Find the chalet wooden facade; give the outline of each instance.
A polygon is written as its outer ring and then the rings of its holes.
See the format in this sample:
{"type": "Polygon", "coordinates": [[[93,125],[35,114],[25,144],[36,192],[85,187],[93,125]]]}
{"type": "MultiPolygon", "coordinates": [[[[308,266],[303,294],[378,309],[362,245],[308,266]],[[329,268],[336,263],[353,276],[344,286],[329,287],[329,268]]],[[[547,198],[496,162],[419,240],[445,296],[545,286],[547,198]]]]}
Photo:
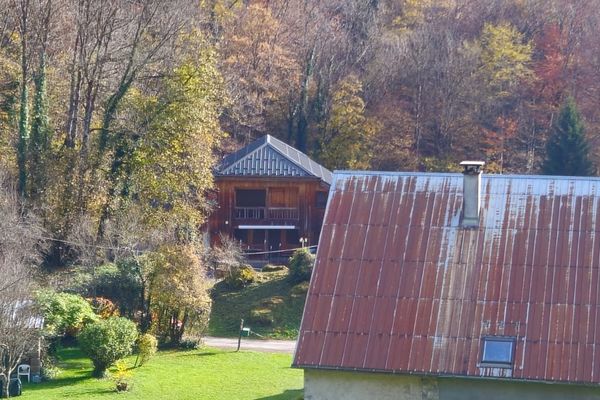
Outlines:
{"type": "Polygon", "coordinates": [[[237,152],[225,158],[218,167],[215,175],[216,191],[216,206],[209,220],[209,231],[212,244],[217,244],[221,234],[239,240],[247,254],[255,254],[250,258],[266,260],[289,257],[289,252],[283,251],[304,246],[315,246],[318,242],[332,176],[331,172],[313,161],[306,155],[272,136],[267,135],[251,143],[237,152]]]}

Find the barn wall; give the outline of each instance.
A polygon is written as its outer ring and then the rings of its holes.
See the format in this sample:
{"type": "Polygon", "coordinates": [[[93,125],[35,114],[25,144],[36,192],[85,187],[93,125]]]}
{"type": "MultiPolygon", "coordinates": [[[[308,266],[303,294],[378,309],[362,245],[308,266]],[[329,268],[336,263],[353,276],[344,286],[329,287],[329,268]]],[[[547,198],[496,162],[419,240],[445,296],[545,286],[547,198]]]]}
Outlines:
{"type": "Polygon", "coordinates": [[[416,376],[362,373],[306,369],[304,374],[305,384],[304,400],[341,400],[366,399],[389,400],[457,400],[562,400],[566,399],[585,400],[600,399],[600,387],[553,384],[453,378],[424,378],[416,376]]]}

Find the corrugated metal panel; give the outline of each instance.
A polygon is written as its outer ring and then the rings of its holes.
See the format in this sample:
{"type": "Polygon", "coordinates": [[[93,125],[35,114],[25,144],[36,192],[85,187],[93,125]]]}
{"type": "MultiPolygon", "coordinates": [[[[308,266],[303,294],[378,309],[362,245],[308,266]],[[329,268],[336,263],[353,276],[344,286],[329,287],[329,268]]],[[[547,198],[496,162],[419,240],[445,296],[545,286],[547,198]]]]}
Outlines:
{"type": "Polygon", "coordinates": [[[482,176],[482,210],[480,226],[474,230],[460,227],[463,176],[459,174],[337,173],[334,180],[294,360],[295,366],[449,375],[509,377],[530,380],[600,383],[600,179],[524,176],[482,176]],[[515,361],[512,371],[480,366],[482,337],[487,335],[516,336],[515,361]]]}
{"type": "Polygon", "coordinates": [[[332,173],[328,170],[312,160],[307,155],[268,134],[251,143],[237,152],[226,157],[217,169],[217,174],[227,176],[257,176],[280,177],[305,177],[310,176],[317,177],[330,184],[332,180],[332,173]]]}

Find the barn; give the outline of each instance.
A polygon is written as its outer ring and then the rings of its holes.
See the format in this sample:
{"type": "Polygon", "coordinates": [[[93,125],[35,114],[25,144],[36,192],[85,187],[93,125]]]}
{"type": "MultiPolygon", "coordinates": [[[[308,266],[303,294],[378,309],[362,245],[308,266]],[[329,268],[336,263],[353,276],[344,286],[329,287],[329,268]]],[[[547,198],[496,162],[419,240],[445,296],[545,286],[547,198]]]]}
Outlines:
{"type": "Polygon", "coordinates": [[[600,399],[600,178],[506,175],[482,175],[482,162],[463,162],[464,174],[438,173],[336,172],[333,179],[320,242],[293,363],[305,371],[305,400],[360,399],[486,400],[525,399],[600,399]]]}

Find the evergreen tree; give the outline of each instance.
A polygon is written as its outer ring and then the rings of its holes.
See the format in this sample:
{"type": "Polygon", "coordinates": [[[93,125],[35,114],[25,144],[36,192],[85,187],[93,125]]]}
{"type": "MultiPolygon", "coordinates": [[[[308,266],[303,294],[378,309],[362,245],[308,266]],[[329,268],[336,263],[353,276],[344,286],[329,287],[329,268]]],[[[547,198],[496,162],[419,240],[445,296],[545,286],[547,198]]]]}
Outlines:
{"type": "Polygon", "coordinates": [[[548,140],[546,148],[546,156],[542,169],[543,173],[549,175],[584,176],[590,176],[595,174],[595,168],[588,155],[589,147],[584,134],[584,126],[574,100],[569,97],[561,109],[558,119],[555,121],[551,135],[548,140]]]}

